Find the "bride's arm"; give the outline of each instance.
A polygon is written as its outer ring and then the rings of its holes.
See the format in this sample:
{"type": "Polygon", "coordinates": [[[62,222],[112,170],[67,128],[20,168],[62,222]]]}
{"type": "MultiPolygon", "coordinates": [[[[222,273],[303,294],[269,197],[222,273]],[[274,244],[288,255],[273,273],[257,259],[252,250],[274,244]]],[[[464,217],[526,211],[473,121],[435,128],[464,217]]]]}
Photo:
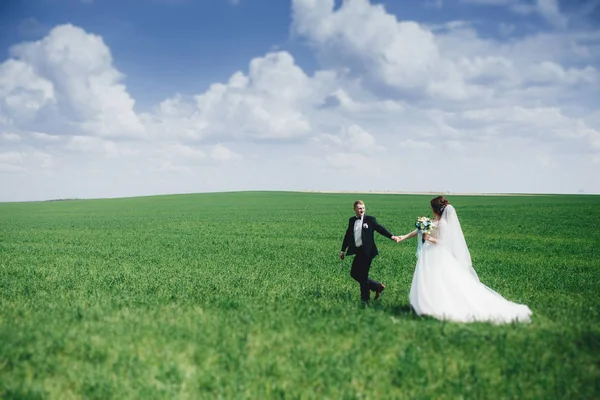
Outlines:
{"type": "Polygon", "coordinates": [[[415,230],[405,235],[400,236],[400,242],[413,237],[417,236],[417,230],[415,230]]]}
{"type": "Polygon", "coordinates": [[[432,243],[437,244],[437,238],[435,238],[427,234],[424,234],[423,236],[425,240],[426,240],[432,243]]]}

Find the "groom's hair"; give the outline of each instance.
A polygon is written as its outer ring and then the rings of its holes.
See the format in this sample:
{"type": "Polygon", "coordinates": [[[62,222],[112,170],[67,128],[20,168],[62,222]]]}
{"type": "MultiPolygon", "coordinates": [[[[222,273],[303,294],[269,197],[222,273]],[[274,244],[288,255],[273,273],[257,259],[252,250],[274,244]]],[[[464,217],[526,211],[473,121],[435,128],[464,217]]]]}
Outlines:
{"type": "Polygon", "coordinates": [[[353,209],[357,209],[355,208],[359,205],[364,205],[364,202],[362,200],[359,200],[355,201],[353,205],[353,209]]]}

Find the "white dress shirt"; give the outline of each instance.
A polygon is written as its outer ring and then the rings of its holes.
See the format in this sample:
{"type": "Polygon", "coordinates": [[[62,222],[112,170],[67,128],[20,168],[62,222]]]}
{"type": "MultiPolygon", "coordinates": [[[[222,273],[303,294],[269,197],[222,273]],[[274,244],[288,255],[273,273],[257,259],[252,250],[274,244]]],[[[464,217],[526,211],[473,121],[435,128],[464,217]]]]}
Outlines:
{"type": "Polygon", "coordinates": [[[362,246],[362,233],[363,219],[361,218],[362,219],[358,219],[355,221],[354,230],[354,238],[356,247],[358,247],[362,246]]]}

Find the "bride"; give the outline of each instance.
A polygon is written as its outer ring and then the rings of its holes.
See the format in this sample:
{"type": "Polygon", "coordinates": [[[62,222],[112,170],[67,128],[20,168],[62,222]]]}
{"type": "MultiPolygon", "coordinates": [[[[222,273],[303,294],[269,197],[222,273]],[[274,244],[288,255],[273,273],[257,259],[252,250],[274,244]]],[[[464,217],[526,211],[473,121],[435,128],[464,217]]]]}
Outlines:
{"type": "Polygon", "coordinates": [[[454,207],[442,195],[430,200],[434,217],[431,234],[423,234],[424,241],[421,246],[421,236],[417,230],[400,237],[400,241],[419,235],[418,259],[414,274],[410,292],[410,303],[418,315],[428,315],[439,319],[460,322],[486,321],[494,323],[529,322],[532,313],[528,306],[511,302],[480,282],[476,272],[472,266],[470,254],[454,207]]]}

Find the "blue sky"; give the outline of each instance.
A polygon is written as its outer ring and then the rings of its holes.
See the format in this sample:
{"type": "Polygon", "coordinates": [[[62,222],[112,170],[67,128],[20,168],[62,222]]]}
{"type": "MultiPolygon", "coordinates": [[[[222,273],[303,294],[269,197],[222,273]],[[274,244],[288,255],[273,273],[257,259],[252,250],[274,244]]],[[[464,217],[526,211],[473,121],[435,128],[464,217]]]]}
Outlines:
{"type": "Polygon", "coordinates": [[[7,0],[0,5],[0,183],[13,189],[0,195],[0,200],[26,200],[62,197],[110,197],[165,193],[258,189],[307,190],[600,193],[600,185],[592,172],[600,166],[599,62],[600,56],[600,0],[434,0],[430,1],[306,0],[156,0],[152,1],[70,0],[7,0]],[[433,155],[452,172],[440,184],[418,178],[420,151],[433,155]]]}

